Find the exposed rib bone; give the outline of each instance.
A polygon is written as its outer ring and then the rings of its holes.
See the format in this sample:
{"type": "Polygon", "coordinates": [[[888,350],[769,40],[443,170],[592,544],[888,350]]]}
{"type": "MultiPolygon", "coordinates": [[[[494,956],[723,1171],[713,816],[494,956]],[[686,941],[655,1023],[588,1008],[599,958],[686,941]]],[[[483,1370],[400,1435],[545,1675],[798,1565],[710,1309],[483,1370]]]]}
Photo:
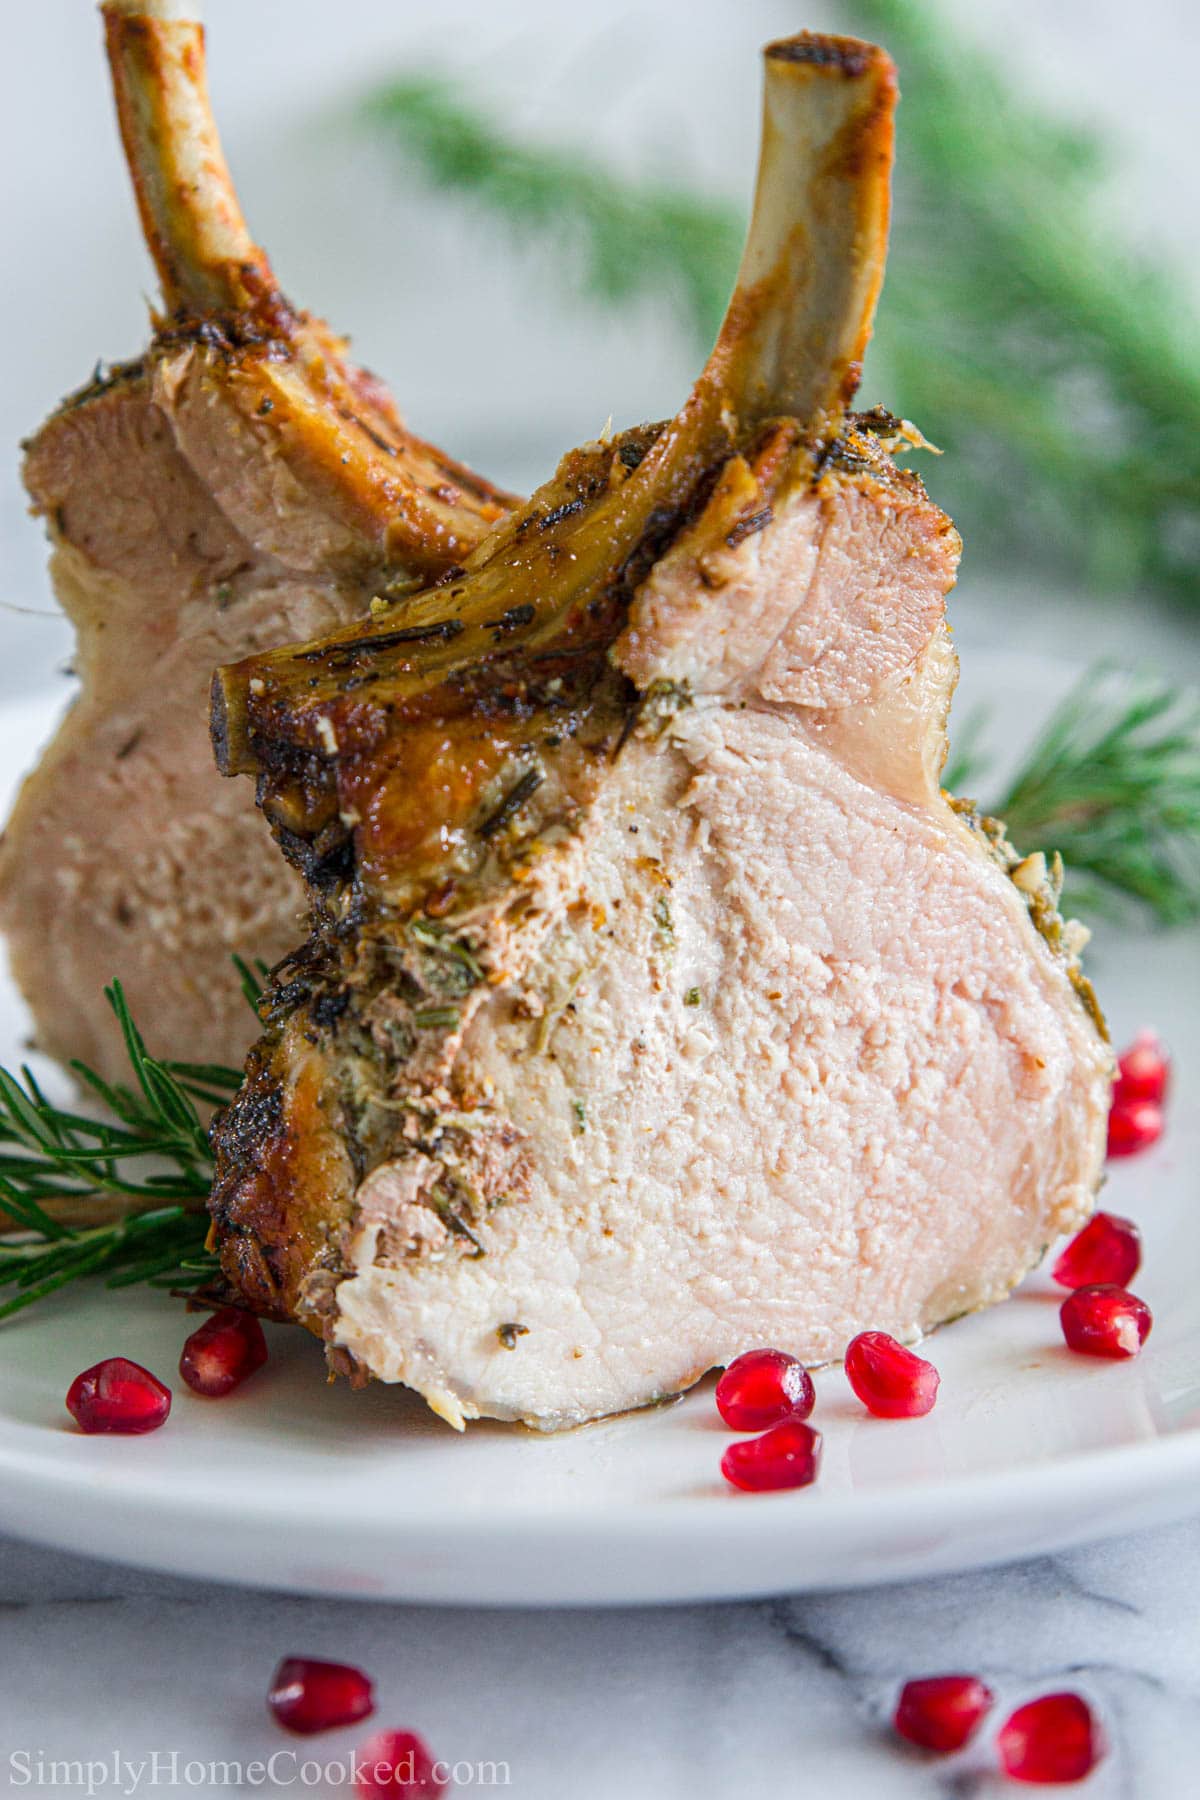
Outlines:
{"type": "Polygon", "coordinates": [[[267,260],[246,231],[207,106],[202,33],[191,6],[112,0],[102,9],[118,115],[143,224],[164,288],[155,337],[145,355],[98,376],[63,405],[28,443],[24,479],[53,544],[52,579],[78,634],[79,699],[23,789],[0,846],[0,908],[14,972],[33,1010],[39,1046],[62,1059],[80,1058],[116,1082],[128,1077],[120,1032],[103,999],[103,986],[117,975],[151,1044],[201,1061],[238,1062],[252,1029],[230,953],[275,960],[293,940],[303,900],[296,878],[274,858],[251,797],[220,783],[212,767],[205,701],[214,664],[363,617],[377,592],[431,579],[463,560],[509,509],[512,499],[407,431],[382,383],[347,361],[345,342],[279,295],[267,260]]]}
{"type": "Polygon", "coordinates": [[[157,267],[167,312],[185,311],[195,316],[251,310],[274,292],[274,282],[265,253],[253,243],[242,215],[210,110],[205,69],[203,28],[196,7],[177,0],[108,0],[103,9],[106,42],[121,135],[134,186],[145,238],[157,267]]]}
{"type": "Polygon", "coordinates": [[[764,418],[786,416],[808,423],[827,419],[834,426],[856,390],[882,279],[886,254],[896,90],[894,67],[883,51],[855,40],[804,36],[767,46],[761,157],[751,226],[732,303],[706,376],[746,429],[764,418]]]}
{"type": "Polygon", "coordinates": [[[208,320],[224,338],[217,354],[226,367],[237,358],[237,378],[223,381],[224,401],[261,436],[268,436],[302,481],[317,481],[352,531],[365,537],[394,577],[430,575],[463,558],[504,513],[512,499],[407,431],[382,385],[346,363],[346,345],[322,322],[292,308],[278,289],[268,258],[246,227],[209,107],[202,26],[187,0],[105,0],[102,10],[119,125],[148,247],[158,269],[169,326],[175,335],[208,320]]]}
{"type": "Polygon", "coordinates": [[[835,437],[854,389],[873,317],[885,256],[895,83],[893,66],[883,51],[851,40],[803,36],[767,49],[763,148],[752,224],[738,282],[714,351],[680,414],[657,433],[631,474],[615,457],[598,498],[556,506],[549,488],[470,560],[465,582],[416,597],[403,609],[408,638],[386,645],[386,624],[351,629],[301,652],[283,650],[220,672],[216,688],[216,748],[223,773],[248,772],[260,766],[252,740],[261,723],[277,753],[281,733],[303,746],[319,746],[315,722],[338,696],[348,657],[370,657],[373,675],[414,700],[452,674],[512,648],[547,648],[559,637],[576,631],[646,541],[671,536],[698,489],[772,418],[788,418],[811,448],[835,437]],[[497,647],[488,622],[504,614],[517,593],[533,611],[518,636],[497,647]]]}

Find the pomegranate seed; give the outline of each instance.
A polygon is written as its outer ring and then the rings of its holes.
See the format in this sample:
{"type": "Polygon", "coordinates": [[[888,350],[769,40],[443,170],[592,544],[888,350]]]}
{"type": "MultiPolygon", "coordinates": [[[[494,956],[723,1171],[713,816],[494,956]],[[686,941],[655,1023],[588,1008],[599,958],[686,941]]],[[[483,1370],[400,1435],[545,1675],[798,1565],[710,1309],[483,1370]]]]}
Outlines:
{"type": "Polygon", "coordinates": [[[912,1680],[906,1683],[900,1694],[893,1723],[898,1734],[914,1744],[941,1753],[954,1753],[967,1743],[993,1705],[995,1695],[981,1680],[970,1675],[943,1675],[912,1680]]]}
{"type": "Polygon", "coordinates": [[[281,1726],[297,1735],[309,1735],[357,1723],[374,1712],[373,1686],[369,1677],[356,1667],[309,1658],[293,1657],[282,1660],[275,1672],[268,1696],[268,1706],[281,1726]]]}
{"type": "Polygon", "coordinates": [[[1165,1121],[1162,1107],[1149,1100],[1135,1100],[1123,1103],[1114,1103],[1109,1114],[1107,1140],[1107,1155],[1111,1160],[1137,1154],[1153,1145],[1162,1135],[1165,1121]]]}
{"type": "Polygon", "coordinates": [[[423,1741],[413,1733],[402,1731],[383,1731],[372,1738],[357,1755],[359,1771],[356,1781],[356,1791],[362,1800],[436,1800],[449,1789],[449,1779],[443,1772],[445,1765],[436,1761],[423,1741]]]}
{"type": "Polygon", "coordinates": [[[1118,1060],[1117,1076],[1113,1092],[1113,1103],[1122,1106],[1134,1101],[1149,1101],[1161,1106],[1165,1099],[1170,1079],[1170,1060],[1164,1047],[1153,1031],[1143,1030],[1118,1060]]]}
{"type": "Polygon", "coordinates": [[[1119,1285],[1089,1285],[1077,1289],[1061,1304],[1060,1317],[1064,1336],[1070,1350],[1093,1356],[1120,1359],[1137,1356],[1152,1328],[1152,1314],[1144,1302],[1119,1285]]]}
{"type": "Polygon", "coordinates": [[[180,1358],[179,1374],[194,1392],[209,1397],[221,1397],[230,1393],[266,1362],[268,1351],[261,1325],[257,1317],[235,1308],[225,1308],[212,1315],[186,1339],[180,1358]]]}
{"type": "Polygon", "coordinates": [[[1062,1692],[1043,1696],[1017,1709],[1002,1726],[997,1739],[1002,1770],[1012,1779],[1029,1784],[1065,1784],[1081,1780],[1091,1772],[1106,1753],[1102,1733],[1087,1703],[1076,1693],[1062,1692]]]}
{"type": "Polygon", "coordinates": [[[1062,1286],[1074,1289],[1086,1286],[1107,1285],[1125,1286],[1137,1271],[1141,1262],[1141,1240],[1138,1228],[1131,1220],[1101,1210],[1096,1213],[1060,1254],[1052,1269],[1052,1278],[1062,1286]]]}
{"type": "Polygon", "coordinates": [[[812,1413],[815,1397],[813,1384],[807,1370],[797,1359],[783,1352],[768,1349],[746,1352],[729,1364],[718,1382],[715,1397],[719,1414],[731,1430],[762,1431],[789,1418],[804,1420],[812,1413]]]}
{"type": "Polygon", "coordinates": [[[935,1404],[941,1377],[934,1366],[907,1349],[886,1333],[869,1331],[856,1336],[845,1352],[845,1370],[853,1391],[874,1415],[887,1418],[918,1417],[929,1413],[935,1404]]]}
{"type": "Polygon", "coordinates": [[[731,1484],[748,1492],[801,1487],[813,1483],[819,1470],[822,1440],[820,1432],[799,1419],[787,1419],[761,1436],[732,1443],[721,1458],[721,1472],[731,1484]]]}
{"type": "Polygon", "coordinates": [[[66,1407],[83,1433],[143,1434],[156,1429],[165,1423],[171,1408],[171,1391],[149,1371],[129,1359],[117,1356],[105,1359],[79,1374],[71,1384],[66,1397],[66,1407]]]}

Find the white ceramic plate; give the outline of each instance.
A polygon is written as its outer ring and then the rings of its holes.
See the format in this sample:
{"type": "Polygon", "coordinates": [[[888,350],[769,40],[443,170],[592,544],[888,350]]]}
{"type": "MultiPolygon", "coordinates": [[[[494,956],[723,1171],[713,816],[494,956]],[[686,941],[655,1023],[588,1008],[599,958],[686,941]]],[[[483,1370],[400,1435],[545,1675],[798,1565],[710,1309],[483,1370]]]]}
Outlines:
{"type": "MultiPolygon", "coordinates": [[[[866,1418],[836,1369],[817,1375],[817,1417],[826,1434],[820,1484],[797,1494],[741,1495],[725,1487],[716,1465],[728,1438],[715,1415],[710,1381],[679,1404],[551,1438],[488,1424],[458,1437],[403,1391],[326,1386],[319,1347],[300,1332],[271,1328],[272,1363],[238,1396],[205,1403],[179,1384],[168,1427],[143,1439],[84,1438],[71,1429],[61,1402],[73,1375],[105,1354],[126,1353],[170,1380],[187,1325],[177,1302],[153,1293],[72,1293],[0,1327],[0,1527],[56,1546],[174,1571],[295,1590],[444,1602],[551,1604],[689,1600],[865,1584],[1043,1552],[1186,1513],[1200,1497],[1200,1114],[1194,1097],[1200,1054],[1200,936],[1188,933],[1136,939],[1106,934],[1091,965],[1119,1039],[1152,1021],[1173,1041],[1178,1070],[1168,1138],[1147,1156],[1115,1166],[1105,1202],[1142,1222],[1147,1256],[1136,1285],[1155,1310],[1155,1330],[1139,1360],[1119,1366],[1071,1356],[1061,1344],[1053,1285],[1040,1275],[1005,1305],[946,1329],[929,1347],[944,1376],[938,1408],[926,1420],[894,1423],[866,1418]]],[[[974,669],[973,689],[1028,729],[1072,672],[1005,656],[974,669]]],[[[54,706],[39,701],[0,715],[0,768],[14,774],[46,731],[54,706]]],[[[0,994],[0,1060],[18,1057],[23,1021],[10,990],[0,994]]]]}

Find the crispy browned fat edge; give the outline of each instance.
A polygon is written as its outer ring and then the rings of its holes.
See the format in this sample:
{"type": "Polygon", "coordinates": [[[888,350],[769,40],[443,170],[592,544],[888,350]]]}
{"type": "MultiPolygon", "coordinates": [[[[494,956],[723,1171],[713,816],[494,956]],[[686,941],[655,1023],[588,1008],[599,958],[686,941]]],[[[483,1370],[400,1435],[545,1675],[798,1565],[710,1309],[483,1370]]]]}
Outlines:
{"type": "MultiPolygon", "coordinates": [[[[883,50],[858,40],[801,35],[766,48],[762,141],[752,219],[736,287],[716,344],[683,409],[663,428],[605,519],[606,541],[593,547],[606,568],[619,541],[624,549],[670,512],[682,520],[689,495],[758,431],[781,418],[795,420],[815,451],[836,437],[857,384],[884,273],[897,90],[894,65],[883,50]]],[[[283,662],[314,659],[322,646],[305,644],[220,669],[213,685],[213,738],[219,768],[228,775],[261,770],[251,716],[278,734],[288,724],[278,680],[283,662]]],[[[463,590],[428,590],[407,606],[405,618],[443,619],[461,632],[475,620],[476,597],[490,581],[495,589],[487,603],[500,609],[500,590],[528,577],[526,546],[518,542],[528,520],[518,516],[495,541],[488,560],[472,559],[463,590]]],[[[539,573],[535,588],[540,622],[583,595],[584,565],[573,557],[539,573]]],[[[361,625],[330,635],[325,648],[350,643],[372,629],[361,625]]],[[[465,664],[478,657],[478,647],[468,633],[457,647],[465,664]]],[[[414,678],[420,680],[422,648],[413,645],[414,678]]]]}
{"type": "Polygon", "coordinates": [[[764,48],[764,55],[768,60],[806,64],[824,68],[835,68],[848,77],[859,77],[880,60],[887,61],[886,54],[870,43],[852,37],[813,33],[805,31],[788,38],[773,41],[764,48]]]}

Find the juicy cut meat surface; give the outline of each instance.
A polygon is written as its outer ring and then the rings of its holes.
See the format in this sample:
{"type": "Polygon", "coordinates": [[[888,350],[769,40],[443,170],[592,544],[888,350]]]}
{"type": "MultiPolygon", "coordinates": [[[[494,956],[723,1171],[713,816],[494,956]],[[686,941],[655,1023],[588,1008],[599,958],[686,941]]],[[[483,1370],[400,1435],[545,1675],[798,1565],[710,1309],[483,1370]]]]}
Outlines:
{"type": "MultiPolygon", "coordinates": [[[[164,346],[66,405],[36,436],[26,452],[25,479],[55,543],[51,569],[58,597],[76,628],[79,694],[19,799],[0,852],[0,909],[14,971],[33,1008],[39,1046],[57,1057],[80,1057],[113,1080],[125,1072],[120,1033],[102,998],[105,983],[120,976],[141,1029],[155,1045],[197,1061],[239,1063],[253,1028],[231,957],[276,961],[303,930],[304,893],[294,873],[272,852],[250,789],[221,782],[212,765],[207,714],[212,670],[223,661],[361,618],[389,576],[389,547],[311,477],[302,483],[283,459],[272,407],[256,430],[254,416],[286,367],[187,341],[164,346]]],[[[435,569],[466,547],[469,537],[432,549],[435,569]]]]}
{"type": "MultiPolygon", "coordinates": [[[[336,1340],[374,1373],[446,1395],[446,1409],[563,1423],[681,1390],[708,1369],[766,1341],[814,1363],[837,1358],[858,1329],[883,1328],[904,1340],[1003,1296],[1052,1240],[1088,1215],[1106,1112],[1107,1053],[1083,1007],[1063,994],[1063,958],[1044,942],[1032,951],[1026,899],[935,791],[897,793],[888,760],[862,741],[833,744],[770,710],[712,699],[692,709],[653,745],[634,739],[590,822],[555,922],[522,972],[524,986],[552,1015],[528,1022],[510,993],[484,997],[463,1037],[451,1091],[486,1100],[517,1131],[522,1160],[503,1176],[516,1191],[479,1232],[487,1254],[469,1257],[428,1219],[443,1171],[435,1155],[386,1162],[359,1186],[348,1279],[338,1284],[336,1340]],[[497,1333],[506,1320],[526,1327],[510,1354],[497,1333]]],[[[950,658],[938,637],[895,701],[941,713],[950,658]]]]}
{"type": "Polygon", "coordinates": [[[451,1420],[482,1414],[559,1425],[647,1401],[766,1341],[812,1362],[836,1357],[858,1329],[881,1328],[905,1339],[1004,1295],[1054,1238],[1089,1212],[1103,1148],[1110,1061],[1047,877],[938,790],[955,666],[941,614],[958,547],[947,520],[881,461],[865,474],[827,470],[733,551],[719,501],[678,540],[634,596],[610,663],[639,673],[587,769],[555,774],[551,747],[501,892],[468,905],[460,936],[420,922],[382,987],[361,935],[348,955],[334,926],[294,977],[303,1000],[265,1045],[247,1097],[222,1125],[216,1214],[227,1272],[255,1303],[304,1318],[329,1339],[335,1363],[415,1386],[451,1420]],[[658,712],[644,701],[665,670],[684,687],[658,712]],[[724,585],[697,589],[697,567],[719,557],[724,585]],[[531,848],[567,816],[572,825],[540,859],[531,848]],[[861,648],[873,605],[890,621],[861,648]],[[779,566],[795,575],[781,603],[779,566]]]}
{"type": "Polygon", "coordinates": [[[800,38],[768,49],[764,164],[743,274],[715,354],[677,419],[572,451],[549,483],[449,579],[374,622],[224,669],[214,687],[214,741],[224,771],[256,774],[261,806],[313,897],[312,929],[269,993],[242,1094],[218,1121],[212,1215],[225,1283],[239,1301],[318,1332],[335,1371],[410,1384],[451,1424],[484,1415],[552,1428],[651,1402],[758,1344],[825,1362],[864,1328],[908,1339],[1001,1296],[1091,1208],[1103,1156],[1112,1057],[1078,955],[1086,934],[1058,914],[1058,865],[1014,851],[1001,828],[939,788],[956,667],[943,615],[960,548],[953,526],[888,454],[915,434],[887,416],[847,414],[881,267],[893,87],[886,57],[850,40],[800,38]]]}
{"type": "Polygon", "coordinates": [[[303,930],[304,894],[295,874],[273,854],[250,790],[221,782],[212,766],[206,697],[216,664],[365,616],[372,598],[398,579],[430,580],[467,553],[504,513],[508,499],[406,431],[381,383],[346,361],[346,346],[320,322],[290,307],[241,222],[206,109],[200,28],[148,2],[105,9],[118,112],[148,240],[157,259],[165,304],[147,354],[98,378],[64,403],[25,447],[25,485],[51,539],[54,589],[76,629],[79,693],[19,799],[0,850],[0,914],[15,974],[33,1010],[38,1046],[61,1058],[81,1057],[112,1081],[126,1074],[120,1030],[103,998],[104,984],[119,976],[145,1036],[163,1055],[239,1065],[253,1031],[231,955],[274,962],[303,930]],[[178,185],[178,160],[198,162],[190,184],[178,185]]]}

